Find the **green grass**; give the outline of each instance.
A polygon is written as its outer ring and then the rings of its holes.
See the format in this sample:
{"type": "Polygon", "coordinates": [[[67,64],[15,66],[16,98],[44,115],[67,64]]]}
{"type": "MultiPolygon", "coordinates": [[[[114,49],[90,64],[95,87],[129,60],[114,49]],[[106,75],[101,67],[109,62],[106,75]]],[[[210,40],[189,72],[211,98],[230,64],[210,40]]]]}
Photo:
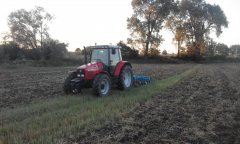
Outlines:
{"type": "Polygon", "coordinates": [[[195,69],[191,69],[181,74],[173,76],[163,80],[157,81],[149,85],[135,88],[128,91],[123,91],[113,90],[111,96],[99,98],[95,97],[90,94],[85,94],[73,96],[55,98],[41,101],[36,103],[18,107],[13,109],[4,109],[0,111],[0,143],[17,143],[21,144],[32,143],[42,144],[51,143],[55,143],[59,138],[66,137],[70,135],[77,135],[84,134],[84,132],[90,131],[101,126],[108,121],[114,120],[124,115],[137,105],[137,104],[150,98],[166,88],[175,84],[180,80],[190,74],[195,69]]]}

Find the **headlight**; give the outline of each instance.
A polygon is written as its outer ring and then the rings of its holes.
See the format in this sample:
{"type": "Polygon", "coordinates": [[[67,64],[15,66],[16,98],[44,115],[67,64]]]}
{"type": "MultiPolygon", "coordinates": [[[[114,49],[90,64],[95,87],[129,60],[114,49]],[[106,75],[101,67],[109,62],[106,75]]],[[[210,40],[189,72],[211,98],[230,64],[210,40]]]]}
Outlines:
{"type": "Polygon", "coordinates": [[[77,74],[77,77],[84,77],[84,74],[77,74]]]}
{"type": "Polygon", "coordinates": [[[85,76],[85,73],[83,69],[78,69],[77,72],[77,77],[81,78],[80,77],[82,78],[83,77],[85,76]]]}

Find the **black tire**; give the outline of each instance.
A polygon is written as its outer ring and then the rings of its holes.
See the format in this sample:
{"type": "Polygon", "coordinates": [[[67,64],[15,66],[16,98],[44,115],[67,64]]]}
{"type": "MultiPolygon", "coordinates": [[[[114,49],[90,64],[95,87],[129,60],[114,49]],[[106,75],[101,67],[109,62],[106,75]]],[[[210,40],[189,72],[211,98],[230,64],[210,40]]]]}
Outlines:
{"type": "Polygon", "coordinates": [[[63,89],[65,94],[69,94],[72,93],[71,86],[71,80],[77,77],[76,73],[74,72],[73,72],[69,74],[65,80],[63,85],[63,89]]]}
{"type": "Polygon", "coordinates": [[[130,66],[127,65],[123,67],[120,73],[118,81],[118,88],[122,90],[127,90],[131,88],[133,84],[133,74],[132,70],[130,66]],[[127,76],[129,80],[126,80],[126,78],[127,76]],[[125,74],[128,73],[127,75],[125,74]]]}
{"type": "Polygon", "coordinates": [[[95,95],[100,96],[105,96],[109,95],[111,88],[111,82],[109,76],[105,74],[99,74],[94,78],[93,83],[93,91],[95,95]]]}

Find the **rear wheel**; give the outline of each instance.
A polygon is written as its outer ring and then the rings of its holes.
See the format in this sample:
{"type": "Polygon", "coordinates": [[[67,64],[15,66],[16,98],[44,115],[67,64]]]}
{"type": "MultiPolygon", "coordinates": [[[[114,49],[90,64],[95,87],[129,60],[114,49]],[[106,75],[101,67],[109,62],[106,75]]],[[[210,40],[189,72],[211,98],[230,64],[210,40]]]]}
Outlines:
{"type": "Polygon", "coordinates": [[[127,65],[128,66],[124,66],[121,71],[119,77],[118,84],[118,88],[122,90],[127,90],[131,88],[133,83],[133,73],[131,67],[127,65]]]}
{"type": "Polygon", "coordinates": [[[105,74],[101,74],[97,75],[94,79],[93,84],[93,91],[95,95],[100,96],[105,96],[109,95],[111,88],[111,84],[109,76],[105,74]]]}
{"type": "Polygon", "coordinates": [[[63,85],[63,89],[65,93],[65,94],[69,94],[72,93],[71,86],[71,80],[77,77],[76,73],[74,72],[72,72],[72,74],[71,72],[65,80],[63,85]]]}

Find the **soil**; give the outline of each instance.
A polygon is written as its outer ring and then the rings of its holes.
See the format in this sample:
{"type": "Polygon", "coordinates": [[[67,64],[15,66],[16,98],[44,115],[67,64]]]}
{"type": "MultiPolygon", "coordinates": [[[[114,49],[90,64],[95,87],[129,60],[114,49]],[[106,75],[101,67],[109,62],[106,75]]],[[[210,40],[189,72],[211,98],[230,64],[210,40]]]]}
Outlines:
{"type": "MultiPolygon", "coordinates": [[[[12,68],[5,68],[0,66],[0,110],[3,108],[9,107],[13,108],[19,105],[26,104],[39,100],[54,97],[64,96],[63,89],[62,91],[62,86],[64,79],[68,74],[69,71],[74,71],[77,67],[57,67],[53,68],[49,67],[26,67],[18,68],[20,67],[12,68]]],[[[149,75],[154,79],[162,79],[182,72],[192,67],[192,64],[133,64],[134,74],[149,75]]]]}
{"type": "Polygon", "coordinates": [[[211,64],[209,65],[201,65],[196,71],[173,87],[171,87],[146,102],[141,104],[119,120],[107,124],[101,128],[75,139],[75,143],[85,144],[86,143],[102,143],[106,144],[119,143],[141,143],[154,144],[158,143],[171,144],[187,143],[202,144],[208,143],[227,144],[240,144],[240,64],[211,64]]]}

